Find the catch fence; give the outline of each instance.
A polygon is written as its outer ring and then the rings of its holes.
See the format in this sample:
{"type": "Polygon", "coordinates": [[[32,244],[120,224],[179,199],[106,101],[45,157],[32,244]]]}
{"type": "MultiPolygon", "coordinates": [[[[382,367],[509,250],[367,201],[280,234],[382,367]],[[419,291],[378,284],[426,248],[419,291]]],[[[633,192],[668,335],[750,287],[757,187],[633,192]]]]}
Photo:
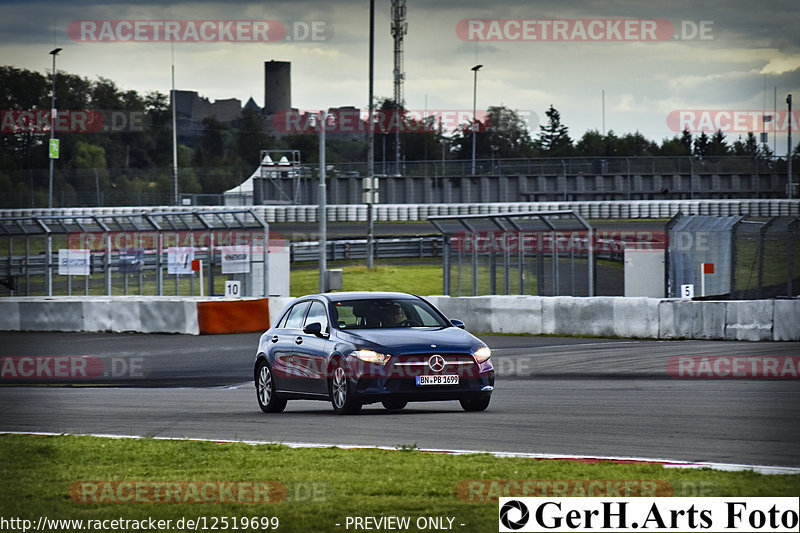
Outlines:
{"type": "Polygon", "coordinates": [[[0,279],[11,295],[23,296],[38,295],[204,295],[221,294],[225,288],[225,279],[239,279],[241,295],[269,295],[269,252],[278,247],[285,247],[285,241],[269,240],[269,225],[250,208],[208,211],[157,211],[110,214],[78,214],[67,216],[24,216],[0,218],[0,261],[0,279]]]}

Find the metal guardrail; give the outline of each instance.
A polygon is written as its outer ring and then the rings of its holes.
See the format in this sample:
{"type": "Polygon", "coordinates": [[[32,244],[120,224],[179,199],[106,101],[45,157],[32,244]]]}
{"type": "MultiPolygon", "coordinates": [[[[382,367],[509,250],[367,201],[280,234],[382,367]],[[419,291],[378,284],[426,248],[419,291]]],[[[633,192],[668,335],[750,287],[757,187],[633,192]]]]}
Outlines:
{"type": "MultiPolygon", "coordinates": [[[[374,239],[376,259],[402,259],[425,258],[442,258],[443,240],[442,235],[427,235],[425,236],[386,238],[374,239]]],[[[328,241],[327,250],[327,261],[366,259],[366,239],[338,239],[328,241]]],[[[318,241],[302,241],[290,243],[290,262],[318,261],[319,251],[318,241]]],[[[624,244],[620,241],[611,239],[598,239],[595,255],[599,258],[623,261],[624,244]]],[[[0,257],[0,272],[3,271],[4,260],[0,257]]]]}
{"type": "MultiPolygon", "coordinates": [[[[440,257],[442,248],[442,236],[419,236],[412,237],[378,238],[374,240],[374,258],[379,259],[416,258],[427,258],[440,257]]],[[[355,259],[365,259],[367,254],[367,239],[338,239],[327,241],[327,261],[355,259]]],[[[290,262],[317,261],[319,257],[319,248],[318,241],[303,241],[290,243],[290,262]]]]}
{"type": "MultiPolygon", "coordinates": [[[[374,239],[376,258],[381,259],[441,258],[443,240],[441,235],[424,235],[426,236],[380,238],[374,239]]],[[[11,267],[9,271],[9,256],[0,256],[0,278],[23,275],[27,267],[30,276],[43,275],[46,268],[45,255],[31,255],[26,266],[25,256],[16,255],[11,257],[11,267]]],[[[366,259],[366,239],[336,239],[327,241],[327,257],[329,261],[366,259]]],[[[290,262],[318,261],[319,256],[318,241],[301,241],[290,243],[290,262]]],[[[600,253],[600,257],[618,260],[622,260],[622,246],[603,245],[607,241],[599,240],[599,247],[607,251],[600,253]]],[[[103,253],[92,254],[92,272],[102,272],[103,260],[103,253]]],[[[111,273],[118,272],[118,252],[113,252],[109,261],[111,273]]],[[[156,267],[155,259],[146,254],[143,269],[146,271],[156,267]]],[[[209,260],[206,251],[197,250],[195,257],[205,262],[209,260]]],[[[54,254],[51,263],[56,264],[57,254],[54,254]]]]}

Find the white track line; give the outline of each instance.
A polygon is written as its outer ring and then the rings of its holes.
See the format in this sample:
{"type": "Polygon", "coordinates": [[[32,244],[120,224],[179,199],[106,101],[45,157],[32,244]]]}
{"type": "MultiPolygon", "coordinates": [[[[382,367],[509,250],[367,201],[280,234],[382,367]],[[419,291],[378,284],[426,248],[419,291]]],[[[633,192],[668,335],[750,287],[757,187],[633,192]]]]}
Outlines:
{"type": "MultiPolygon", "coordinates": [[[[617,456],[595,456],[494,451],[461,450],[430,448],[418,448],[417,451],[428,453],[442,453],[456,455],[466,455],[487,453],[499,458],[519,458],[592,462],[606,462],[660,464],[666,468],[700,469],[705,468],[722,471],[751,471],[762,474],[789,475],[800,475],[800,467],[738,464],[734,463],[694,462],[666,459],[617,456]]],[[[195,438],[185,437],[147,437],[135,435],[109,434],[80,434],[45,432],[26,432],[0,431],[1,434],[44,436],[60,436],[64,435],[83,436],[117,439],[139,439],[150,438],[161,440],[225,443],[239,443],[251,445],[261,445],[278,444],[293,448],[329,448],[334,447],[344,449],[375,449],[391,451],[398,451],[399,447],[324,443],[318,443],[224,439],[195,438]]]]}

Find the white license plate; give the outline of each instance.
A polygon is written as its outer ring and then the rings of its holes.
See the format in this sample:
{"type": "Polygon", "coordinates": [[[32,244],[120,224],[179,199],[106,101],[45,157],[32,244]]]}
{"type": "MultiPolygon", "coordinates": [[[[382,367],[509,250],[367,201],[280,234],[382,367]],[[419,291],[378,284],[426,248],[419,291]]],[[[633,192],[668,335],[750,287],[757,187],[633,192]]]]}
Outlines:
{"type": "Polygon", "coordinates": [[[436,385],[459,385],[459,375],[419,375],[415,377],[417,386],[436,385]]]}

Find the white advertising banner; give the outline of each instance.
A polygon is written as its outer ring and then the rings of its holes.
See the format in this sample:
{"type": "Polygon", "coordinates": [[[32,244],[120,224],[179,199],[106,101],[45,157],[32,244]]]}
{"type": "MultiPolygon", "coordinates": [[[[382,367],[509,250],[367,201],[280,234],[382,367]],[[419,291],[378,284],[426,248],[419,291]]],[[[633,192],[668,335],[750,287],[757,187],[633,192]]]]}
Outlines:
{"type": "Polygon", "coordinates": [[[86,249],[59,249],[58,270],[58,275],[90,275],[90,250],[86,249]]]}
{"type": "Polygon", "coordinates": [[[195,251],[193,247],[170,247],[167,249],[168,259],[168,274],[192,274],[192,262],[194,258],[195,251]]]}
{"type": "Polygon", "coordinates": [[[222,274],[246,273],[250,273],[250,257],[251,251],[249,245],[236,245],[232,246],[222,246],[222,274]]]}

